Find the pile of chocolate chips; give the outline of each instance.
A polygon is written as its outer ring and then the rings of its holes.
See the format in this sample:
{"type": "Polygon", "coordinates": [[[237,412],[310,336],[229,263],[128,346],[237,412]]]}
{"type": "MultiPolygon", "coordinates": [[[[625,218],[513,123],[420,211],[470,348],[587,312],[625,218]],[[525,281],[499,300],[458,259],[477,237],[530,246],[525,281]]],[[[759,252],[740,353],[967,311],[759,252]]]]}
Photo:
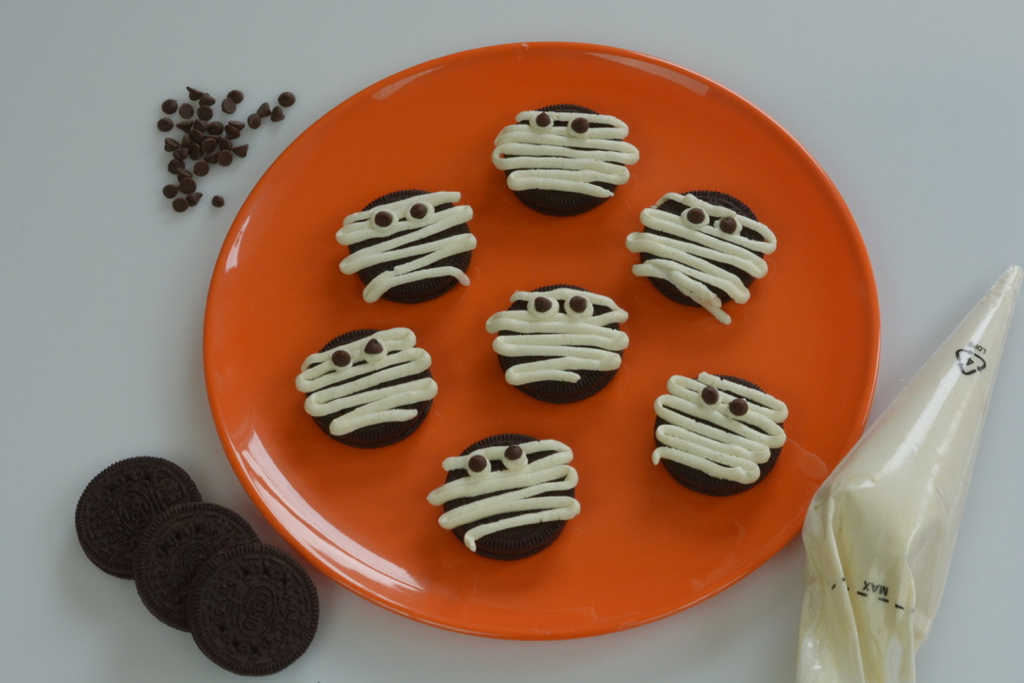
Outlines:
{"type": "MultiPolygon", "coordinates": [[[[240,90],[231,90],[220,102],[210,93],[195,88],[187,87],[187,101],[180,102],[172,97],[161,104],[162,116],[156,124],[161,133],[174,133],[164,138],[164,150],[172,156],[167,168],[177,181],[164,186],[163,193],[176,212],[183,212],[199,203],[203,195],[198,190],[198,178],[205,177],[214,166],[228,167],[236,157],[245,158],[249,144],[239,142],[244,130],[260,128],[265,118],[277,123],[285,118],[284,109],[293,105],[296,100],[292,92],[284,92],[279,95],[276,106],[265,101],[243,120],[234,118],[245,96],[240,90]]],[[[216,207],[224,206],[223,196],[212,197],[211,204],[216,207]]]]}

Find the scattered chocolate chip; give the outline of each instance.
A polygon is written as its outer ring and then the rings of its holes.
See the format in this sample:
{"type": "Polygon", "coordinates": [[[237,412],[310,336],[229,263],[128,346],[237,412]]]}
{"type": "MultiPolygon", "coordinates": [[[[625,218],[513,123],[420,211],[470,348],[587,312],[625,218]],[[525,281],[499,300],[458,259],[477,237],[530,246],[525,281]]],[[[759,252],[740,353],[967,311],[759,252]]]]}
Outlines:
{"type": "Polygon", "coordinates": [[[170,98],[163,101],[161,108],[162,112],[166,114],[173,114],[177,111],[178,107],[178,103],[174,98],[170,98]]]}
{"type": "Polygon", "coordinates": [[[224,150],[231,150],[233,146],[230,140],[225,137],[220,137],[216,139],[218,148],[224,150]]]}
{"type": "Polygon", "coordinates": [[[337,367],[344,367],[350,364],[351,360],[351,355],[346,351],[342,349],[338,349],[331,356],[332,363],[337,367]]]}
{"type": "Polygon", "coordinates": [[[189,206],[187,200],[183,197],[178,197],[172,201],[172,205],[173,209],[177,212],[181,213],[187,210],[189,206]]]}
{"type": "Polygon", "coordinates": [[[193,141],[197,143],[201,143],[204,138],[203,131],[196,127],[189,132],[188,137],[193,141]]]}
{"type": "Polygon", "coordinates": [[[179,158],[175,157],[168,164],[168,171],[173,174],[177,172],[180,168],[184,166],[184,162],[179,158]]]}
{"type": "Polygon", "coordinates": [[[193,171],[194,175],[202,177],[207,175],[210,169],[209,163],[204,160],[200,160],[195,163],[193,167],[193,171]]]}
{"type": "Polygon", "coordinates": [[[221,106],[222,111],[227,114],[232,114],[236,112],[237,106],[236,102],[227,98],[222,101],[221,106]]]}
{"type": "Polygon", "coordinates": [[[243,145],[239,145],[233,148],[233,151],[235,155],[242,158],[246,157],[249,145],[244,143],[243,145]]]}
{"type": "Polygon", "coordinates": [[[237,128],[231,125],[227,125],[224,130],[224,135],[228,140],[237,139],[240,135],[240,129],[237,128]]]}
{"type": "Polygon", "coordinates": [[[192,118],[195,112],[195,108],[191,104],[187,103],[183,103],[179,106],[178,113],[183,119],[188,119],[192,118]]]}
{"type": "Polygon", "coordinates": [[[202,91],[192,87],[186,87],[187,91],[189,95],[189,99],[193,101],[198,101],[205,93],[202,91]]]}
{"type": "Polygon", "coordinates": [[[203,139],[200,145],[202,150],[205,154],[209,154],[218,148],[217,139],[212,137],[208,137],[203,139]]]}
{"type": "Polygon", "coordinates": [[[172,156],[176,159],[180,160],[184,160],[188,156],[189,152],[189,146],[180,146],[172,152],[172,156]]]}
{"type": "Polygon", "coordinates": [[[271,109],[268,102],[265,102],[258,106],[256,113],[262,118],[268,117],[271,113],[271,109]]]}
{"type": "Polygon", "coordinates": [[[176,175],[179,181],[185,178],[191,178],[193,175],[187,168],[183,167],[177,170],[176,175]]]}
{"type": "Polygon", "coordinates": [[[725,216],[718,222],[718,226],[724,233],[731,234],[737,230],[738,226],[736,219],[730,216],[725,216]]]}
{"type": "Polygon", "coordinates": [[[239,104],[244,100],[244,94],[240,90],[234,89],[227,94],[227,98],[234,102],[234,103],[239,104]]]}
{"type": "Polygon", "coordinates": [[[181,146],[177,139],[172,138],[168,137],[164,139],[164,150],[170,152],[177,150],[181,146]]]}
{"type": "Polygon", "coordinates": [[[233,120],[229,120],[226,125],[232,127],[237,128],[240,133],[246,127],[246,123],[243,121],[233,120]]]}
{"type": "Polygon", "coordinates": [[[249,127],[255,129],[260,127],[261,123],[261,118],[258,113],[255,113],[250,115],[247,119],[247,123],[249,127]]]}
{"type": "Polygon", "coordinates": [[[701,392],[701,398],[707,405],[715,405],[719,399],[719,393],[716,388],[709,386],[705,386],[701,392]]]}
{"type": "Polygon", "coordinates": [[[230,150],[221,150],[217,155],[217,159],[218,165],[223,166],[229,166],[233,160],[233,156],[230,150]]]}
{"type": "Polygon", "coordinates": [[[749,408],[745,399],[737,398],[729,402],[729,409],[732,414],[738,417],[746,414],[749,408]]]}
{"type": "Polygon", "coordinates": [[[208,93],[204,93],[199,97],[198,103],[202,106],[210,107],[216,103],[216,99],[208,93]]]}
{"type": "Polygon", "coordinates": [[[179,191],[186,195],[195,192],[197,188],[197,182],[191,177],[185,177],[180,182],[178,186],[179,191]]]}
{"type": "Polygon", "coordinates": [[[287,91],[280,94],[278,98],[278,103],[283,107],[290,107],[295,103],[296,99],[295,95],[291,91],[287,91]]]}
{"type": "Polygon", "coordinates": [[[158,130],[162,132],[166,132],[171,131],[174,127],[173,121],[169,118],[164,117],[158,120],[157,125],[158,130]]]}
{"type": "Polygon", "coordinates": [[[200,144],[192,144],[189,148],[189,159],[195,161],[201,158],[203,153],[200,144]]]}
{"type": "Polygon", "coordinates": [[[283,110],[281,106],[276,106],[271,110],[270,117],[271,121],[278,122],[284,119],[285,115],[283,110]]]}
{"type": "Polygon", "coordinates": [[[193,121],[189,120],[181,121],[174,126],[187,133],[192,129],[193,125],[193,121]]]}
{"type": "Polygon", "coordinates": [[[164,196],[169,199],[172,199],[177,196],[178,192],[177,185],[169,184],[164,186],[162,191],[164,196]]]}
{"type": "Polygon", "coordinates": [[[211,204],[215,207],[219,208],[224,206],[225,202],[224,198],[219,195],[215,195],[211,200],[211,204]]]}
{"type": "Polygon", "coordinates": [[[196,206],[199,202],[203,195],[198,192],[188,194],[186,198],[189,206],[196,206]]]}
{"type": "Polygon", "coordinates": [[[221,122],[217,121],[210,121],[207,125],[207,132],[213,135],[217,136],[222,135],[225,129],[225,125],[221,122]]]}
{"type": "Polygon", "coordinates": [[[197,117],[202,121],[210,121],[213,117],[213,111],[211,107],[205,106],[200,106],[197,110],[197,117]]]}
{"type": "Polygon", "coordinates": [[[706,214],[701,208],[691,208],[685,212],[685,216],[687,221],[693,224],[700,224],[705,220],[706,214]]]}

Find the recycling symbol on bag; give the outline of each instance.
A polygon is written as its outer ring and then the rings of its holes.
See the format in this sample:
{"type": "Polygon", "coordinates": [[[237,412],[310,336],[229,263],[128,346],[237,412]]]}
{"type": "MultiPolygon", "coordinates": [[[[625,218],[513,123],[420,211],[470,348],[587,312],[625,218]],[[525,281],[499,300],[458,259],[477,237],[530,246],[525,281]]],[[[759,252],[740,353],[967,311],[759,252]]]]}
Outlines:
{"type": "Polygon", "coordinates": [[[956,359],[961,371],[965,375],[971,375],[982,371],[987,367],[987,363],[984,358],[973,348],[962,348],[956,351],[956,359]]]}

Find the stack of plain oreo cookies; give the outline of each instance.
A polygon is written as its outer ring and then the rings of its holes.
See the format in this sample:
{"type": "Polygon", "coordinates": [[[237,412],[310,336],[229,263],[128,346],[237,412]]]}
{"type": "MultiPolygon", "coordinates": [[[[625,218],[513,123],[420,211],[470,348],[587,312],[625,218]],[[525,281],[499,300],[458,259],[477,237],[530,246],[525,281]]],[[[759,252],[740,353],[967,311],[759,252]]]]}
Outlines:
{"type": "Polygon", "coordinates": [[[299,564],[282,550],[260,542],[250,525],[236,513],[224,507],[203,501],[193,479],[178,465],[159,457],[141,456],[115,462],[92,479],[78,501],[75,518],[76,532],[87,557],[107,574],[134,580],[142,602],[155,617],[174,628],[190,632],[204,654],[226,670],[242,675],[268,675],[284,669],[305,652],[316,633],[319,617],[318,595],[311,579],[299,564]]]}

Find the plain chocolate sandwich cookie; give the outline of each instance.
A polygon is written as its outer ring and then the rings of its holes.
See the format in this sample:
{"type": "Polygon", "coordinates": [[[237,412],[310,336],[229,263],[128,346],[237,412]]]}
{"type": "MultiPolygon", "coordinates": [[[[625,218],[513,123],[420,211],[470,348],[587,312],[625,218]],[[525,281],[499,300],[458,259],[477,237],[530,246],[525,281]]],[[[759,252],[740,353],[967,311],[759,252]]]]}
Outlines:
{"type": "Polygon", "coordinates": [[[138,456],[119,461],[106,468],[91,480],[79,498],[75,515],[75,526],[79,541],[88,558],[103,571],[121,578],[133,578],[133,558],[138,545],[151,520],[172,505],[202,500],[199,491],[192,479],[181,467],[165,459],[149,456],[138,456]]]}

